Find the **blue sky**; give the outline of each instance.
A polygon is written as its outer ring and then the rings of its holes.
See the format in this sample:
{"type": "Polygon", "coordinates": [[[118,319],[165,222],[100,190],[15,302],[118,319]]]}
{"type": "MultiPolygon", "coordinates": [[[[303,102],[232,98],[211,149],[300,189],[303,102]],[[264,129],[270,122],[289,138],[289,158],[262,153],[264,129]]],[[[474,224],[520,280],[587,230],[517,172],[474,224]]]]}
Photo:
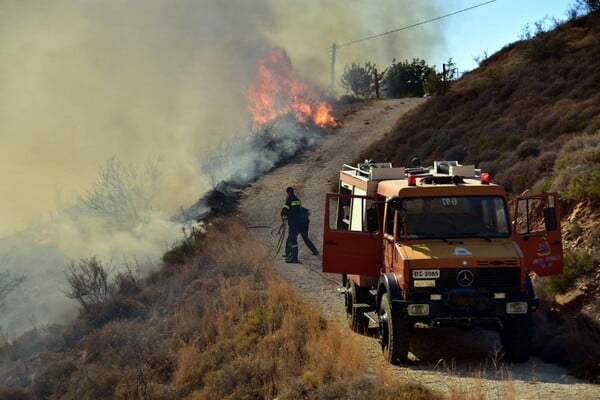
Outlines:
{"type": "MultiPolygon", "coordinates": [[[[451,57],[462,73],[477,67],[476,58],[481,58],[485,53],[491,55],[510,43],[519,40],[528,24],[533,32],[535,22],[546,19],[546,28],[551,27],[553,18],[563,21],[567,19],[567,11],[576,2],[573,0],[496,0],[496,1],[468,11],[444,18],[446,48],[430,62],[438,67],[451,57]]],[[[443,4],[447,14],[486,2],[485,0],[437,0],[437,4],[443,4]]]]}

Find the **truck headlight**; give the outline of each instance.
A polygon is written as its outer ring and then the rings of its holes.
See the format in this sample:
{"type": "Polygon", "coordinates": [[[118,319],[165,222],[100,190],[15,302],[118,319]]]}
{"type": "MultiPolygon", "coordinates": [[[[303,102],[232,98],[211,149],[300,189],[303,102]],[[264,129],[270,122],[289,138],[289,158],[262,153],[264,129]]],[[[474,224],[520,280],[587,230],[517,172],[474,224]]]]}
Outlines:
{"type": "Polygon", "coordinates": [[[407,311],[410,316],[421,316],[428,315],[429,313],[429,305],[427,304],[411,304],[407,306],[407,311]]]}
{"type": "Polygon", "coordinates": [[[507,302],[506,305],[506,313],[509,314],[526,314],[528,310],[528,307],[527,302],[507,302]]]}

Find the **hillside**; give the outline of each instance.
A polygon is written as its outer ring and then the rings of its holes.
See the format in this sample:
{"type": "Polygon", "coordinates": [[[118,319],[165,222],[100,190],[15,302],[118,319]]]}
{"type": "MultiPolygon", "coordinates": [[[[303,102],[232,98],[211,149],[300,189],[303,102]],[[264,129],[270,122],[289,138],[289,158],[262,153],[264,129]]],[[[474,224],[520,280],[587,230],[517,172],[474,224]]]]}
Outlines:
{"type": "Polygon", "coordinates": [[[427,104],[401,121],[390,136],[376,144],[364,152],[365,157],[407,166],[413,156],[420,156],[425,166],[438,159],[459,160],[465,163],[475,163],[492,174],[495,181],[501,184],[514,194],[530,189],[548,188],[567,191],[563,196],[566,201],[576,201],[583,193],[595,201],[599,201],[597,169],[597,148],[600,119],[600,17],[598,13],[559,25],[555,30],[541,34],[531,40],[512,43],[483,62],[479,68],[468,73],[452,84],[449,95],[431,98],[427,104]],[[571,171],[586,171],[595,185],[577,194],[560,175],[567,167],[571,171]],[[575,158],[574,150],[582,147],[584,140],[596,145],[595,151],[584,160],[575,158]]]}

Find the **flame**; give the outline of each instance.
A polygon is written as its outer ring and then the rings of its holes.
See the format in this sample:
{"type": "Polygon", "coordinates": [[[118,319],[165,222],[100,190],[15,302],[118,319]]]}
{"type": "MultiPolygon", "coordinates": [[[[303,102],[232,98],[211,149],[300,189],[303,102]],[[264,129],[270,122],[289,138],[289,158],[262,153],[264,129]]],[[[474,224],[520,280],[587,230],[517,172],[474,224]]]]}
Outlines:
{"type": "Polygon", "coordinates": [[[246,91],[249,103],[248,107],[253,120],[260,126],[279,117],[290,113],[294,115],[298,123],[305,124],[311,121],[316,125],[322,127],[335,125],[335,119],[330,115],[331,107],[327,102],[320,100],[315,92],[308,83],[294,76],[290,58],[283,49],[275,49],[261,56],[257,61],[257,74],[253,83],[246,91]]]}

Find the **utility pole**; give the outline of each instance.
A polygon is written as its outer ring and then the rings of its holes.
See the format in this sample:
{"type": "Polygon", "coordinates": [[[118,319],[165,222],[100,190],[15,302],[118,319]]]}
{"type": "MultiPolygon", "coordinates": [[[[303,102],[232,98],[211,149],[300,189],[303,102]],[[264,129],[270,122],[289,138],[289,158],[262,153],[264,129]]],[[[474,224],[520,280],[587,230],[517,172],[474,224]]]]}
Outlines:
{"type": "Polygon", "coordinates": [[[447,87],[446,88],[447,82],[447,76],[446,65],[444,62],[443,66],[442,79],[442,95],[445,95],[447,87]]]}
{"type": "Polygon", "coordinates": [[[331,95],[335,97],[335,69],[336,53],[337,47],[336,43],[333,43],[332,47],[331,64],[331,82],[330,87],[331,95]]]}
{"type": "Polygon", "coordinates": [[[375,87],[376,99],[378,99],[380,98],[379,89],[379,78],[377,69],[375,67],[374,72],[374,83],[375,87]]]}

